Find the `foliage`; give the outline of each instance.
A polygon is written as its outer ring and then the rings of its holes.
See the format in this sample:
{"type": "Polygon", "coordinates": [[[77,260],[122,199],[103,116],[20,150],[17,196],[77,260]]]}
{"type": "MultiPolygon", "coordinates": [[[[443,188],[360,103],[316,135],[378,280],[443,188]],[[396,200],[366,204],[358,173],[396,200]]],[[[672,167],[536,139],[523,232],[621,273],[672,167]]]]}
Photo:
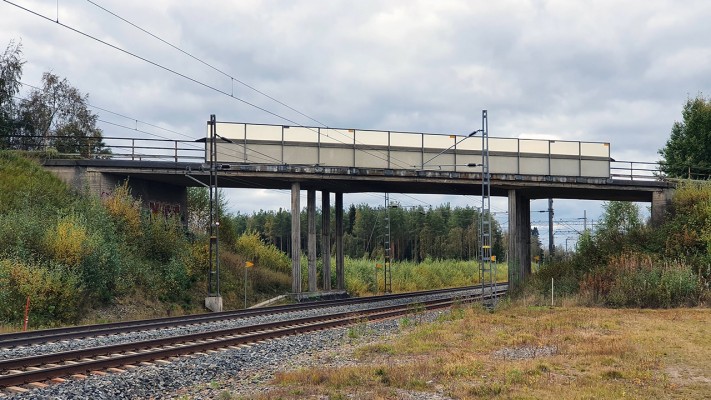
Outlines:
{"type": "Polygon", "coordinates": [[[76,268],[80,266],[87,256],[95,251],[95,239],[89,234],[85,225],[77,215],[68,215],[70,216],[60,218],[56,226],[51,226],[45,233],[43,246],[49,257],[58,262],[71,267],[76,268]]]}
{"type": "Polygon", "coordinates": [[[25,62],[21,59],[22,51],[22,44],[10,41],[4,52],[0,57],[0,148],[5,148],[9,146],[10,140],[8,137],[15,128],[14,116],[16,112],[16,107],[14,97],[19,91],[22,72],[22,68],[25,62]]]}
{"type": "Polygon", "coordinates": [[[571,260],[545,264],[537,275],[537,287],[544,292],[549,290],[551,278],[555,279],[557,293],[579,293],[592,304],[620,307],[674,307],[697,304],[708,289],[709,276],[707,270],[711,241],[707,242],[703,238],[711,238],[711,186],[704,184],[686,184],[679,187],[673,199],[672,211],[666,224],[653,230],[642,223],[638,207],[631,203],[613,202],[604,205],[604,214],[596,232],[584,232],[578,243],[578,250],[571,260]]]}
{"type": "MultiPolygon", "coordinates": [[[[446,287],[467,286],[479,282],[479,265],[477,261],[437,260],[428,259],[419,263],[404,261],[399,261],[391,263],[392,287],[393,292],[403,292],[434,289],[446,287]]],[[[345,280],[347,292],[358,295],[381,293],[384,291],[384,278],[382,264],[375,260],[364,259],[352,259],[347,257],[345,261],[346,265],[345,272],[345,280]]],[[[507,269],[505,265],[498,263],[497,276],[498,281],[505,281],[507,276],[507,269]]]]}
{"type": "Polygon", "coordinates": [[[66,80],[50,72],[45,72],[42,77],[42,87],[34,89],[25,98],[16,103],[15,96],[19,91],[23,63],[21,45],[11,41],[0,59],[0,149],[41,150],[53,149],[61,153],[78,154],[83,157],[90,157],[106,153],[102,139],[102,131],[97,126],[98,116],[88,109],[88,95],[83,94],[66,80]]]}
{"type": "Polygon", "coordinates": [[[55,176],[44,171],[37,163],[27,159],[18,154],[7,151],[0,151],[0,214],[13,210],[34,208],[61,207],[68,205],[72,198],[71,192],[66,185],[55,176]]]}
{"type": "Polygon", "coordinates": [[[184,234],[182,224],[177,216],[166,216],[159,213],[152,213],[143,218],[141,226],[144,237],[141,244],[144,254],[157,261],[164,263],[169,261],[179,255],[187,245],[187,240],[184,234]]]}
{"type": "Polygon", "coordinates": [[[136,243],[142,238],[143,234],[141,227],[141,202],[137,199],[133,199],[127,180],[121,185],[116,187],[111,194],[103,198],[102,202],[108,213],[111,217],[118,231],[130,241],[136,243]]]}
{"type": "MultiPolygon", "coordinates": [[[[210,224],[210,204],[209,189],[202,187],[194,188],[188,188],[188,229],[192,232],[198,235],[205,236],[209,234],[210,224]]],[[[244,232],[244,229],[237,229],[237,221],[225,212],[227,208],[227,202],[222,190],[217,190],[217,220],[219,223],[218,231],[220,242],[229,248],[233,247],[239,233],[244,232]]]]}
{"type": "MultiPolygon", "coordinates": [[[[416,207],[412,208],[393,207],[389,209],[391,254],[394,260],[452,259],[461,260],[478,258],[480,215],[479,211],[471,207],[452,207],[447,204],[433,208],[416,207]]],[[[381,258],[384,253],[384,236],[387,232],[386,213],[383,208],[377,208],[364,204],[351,206],[344,216],[344,254],[355,259],[364,258],[381,258]]],[[[262,210],[251,215],[237,214],[233,219],[237,233],[256,232],[265,240],[273,244],[281,251],[290,252],[291,224],[290,212],[285,210],[269,211],[262,210]]],[[[505,253],[501,228],[497,221],[493,219],[493,253],[500,259],[504,259],[505,253]]],[[[306,211],[300,212],[302,235],[302,247],[306,247],[307,234],[306,211]]],[[[320,249],[321,226],[317,223],[317,248],[320,249]]],[[[335,232],[335,210],[332,209],[331,224],[331,232],[335,232]]],[[[321,220],[320,211],[317,211],[316,219],[321,220]]]]}
{"type": "Polygon", "coordinates": [[[255,264],[278,272],[287,273],[291,273],[291,260],[285,253],[280,251],[277,247],[272,244],[266,244],[260,239],[259,235],[253,232],[249,232],[242,235],[237,239],[235,247],[236,253],[243,256],[248,260],[254,262],[255,264]]]}
{"type": "Polygon", "coordinates": [[[27,297],[30,297],[31,317],[31,326],[51,325],[58,321],[75,322],[81,314],[84,289],[78,274],[63,266],[51,263],[45,264],[34,262],[25,262],[10,258],[1,258],[0,263],[0,296],[0,320],[7,322],[18,322],[22,320],[27,297]]]}
{"type": "Polygon", "coordinates": [[[677,122],[673,124],[670,137],[663,148],[659,150],[659,154],[665,159],[660,168],[669,176],[674,177],[702,178],[707,179],[711,173],[711,99],[706,99],[701,94],[696,97],[687,99],[682,111],[682,122],[677,122]]]}
{"type": "Polygon", "coordinates": [[[649,257],[645,257],[638,254],[626,254],[611,259],[609,264],[598,268],[585,275],[581,285],[581,292],[591,297],[597,302],[616,307],[670,307],[692,305],[698,301],[699,291],[698,279],[688,266],[679,263],[665,264],[655,262],[649,257]]]}

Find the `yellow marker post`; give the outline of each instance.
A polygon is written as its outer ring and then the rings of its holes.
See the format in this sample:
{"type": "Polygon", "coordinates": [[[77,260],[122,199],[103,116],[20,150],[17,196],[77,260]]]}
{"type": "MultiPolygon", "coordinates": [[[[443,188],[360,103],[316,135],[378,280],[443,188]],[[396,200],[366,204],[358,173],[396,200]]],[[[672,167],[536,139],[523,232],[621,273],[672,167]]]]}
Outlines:
{"type": "Polygon", "coordinates": [[[251,267],[254,267],[254,263],[251,261],[247,261],[245,262],[244,275],[244,307],[246,310],[247,306],[247,269],[251,267]]]}

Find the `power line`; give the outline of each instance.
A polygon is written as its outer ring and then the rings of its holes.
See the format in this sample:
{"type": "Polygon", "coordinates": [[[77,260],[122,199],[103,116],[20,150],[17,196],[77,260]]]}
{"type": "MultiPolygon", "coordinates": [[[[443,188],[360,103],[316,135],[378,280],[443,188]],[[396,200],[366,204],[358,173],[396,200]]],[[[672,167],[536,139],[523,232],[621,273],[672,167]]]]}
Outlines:
{"type": "Polygon", "coordinates": [[[108,9],[98,4],[91,0],[86,0],[87,2],[108,13],[126,23],[143,32],[176,50],[195,60],[238,83],[271,100],[318,124],[326,127],[327,125],[320,121],[298,110],[287,104],[252,86],[217,67],[199,58],[162,38],[108,9]]]}

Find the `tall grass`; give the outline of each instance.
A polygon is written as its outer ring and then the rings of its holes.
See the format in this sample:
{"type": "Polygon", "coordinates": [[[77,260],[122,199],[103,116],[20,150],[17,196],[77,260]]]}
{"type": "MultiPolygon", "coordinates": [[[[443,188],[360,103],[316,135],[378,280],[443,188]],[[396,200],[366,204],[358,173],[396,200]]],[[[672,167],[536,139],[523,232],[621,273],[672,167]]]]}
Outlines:
{"type": "MultiPolygon", "coordinates": [[[[480,267],[478,261],[438,260],[428,259],[420,263],[401,261],[391,263],[392,292],[403,292],[472,285],[480,283],[480,267]]],[[[385,288],[384,273],[381,260],[355,259],[345,258],[345,275],[346,287],[350,294],[363,295],[383,292],[385,288]]],[[[496,264],[496,281],[507,281],[508,267],[504,264],[496,264]]]]}

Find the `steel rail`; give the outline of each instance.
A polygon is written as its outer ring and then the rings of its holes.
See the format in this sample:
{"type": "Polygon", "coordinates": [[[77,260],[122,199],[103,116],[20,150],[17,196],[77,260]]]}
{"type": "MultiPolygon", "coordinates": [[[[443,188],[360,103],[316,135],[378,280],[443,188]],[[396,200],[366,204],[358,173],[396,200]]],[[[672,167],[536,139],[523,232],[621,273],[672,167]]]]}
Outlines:
{"type": "Polygon", "coordinates": [[[0,348],[4,348],[56,341],[147,330],[186,325],[191,325],[226,320],[258,316],[267,314],[284,313],[316,308],[321,308],[344,305],[361,304],[405,298],[416,296],[422,296],[480,289],[481,285],[465,287],[440,289],[426,291],[402,293],[341,300],[333,300],[266,307],[262,308],[219,312],[218,313],[196,314],[185,316],[161,318],[78,326],[31,331],[0,334],[0,348]]]}
{"type": "Polygon", "coordinates": [[[494,293],[480,293],[462,298],[456,296],[451,298],[412,303],[394,306],[378,307],[352,312],[346,312],[250,326],[133,343],[8,360],[0,362],[0,369],[5,370],[16,368],[33,368],[23,372],[0,375],[0,387],[8,387],[91,371],[117,367],[233,346],[346,325],[361,321],[364,316],[377,320],[390,318],[411,313],[413,304],[421,305],[423,311],[449,307],[455,304],[490,298],[505,292],[505,288],[501,287],[494,293]],[[55,362],[65,362],[69,360],[80,360],[67,365],[55,366],[55,362]],[[91,360],[86,359],[92,357],[102,357],[110,354],[116,356],[91,360]],[[36,365],[53,365],[49,368],[36,368],[36,365]],[[128,353],[115,355],[120,352],[128,353]]]}

